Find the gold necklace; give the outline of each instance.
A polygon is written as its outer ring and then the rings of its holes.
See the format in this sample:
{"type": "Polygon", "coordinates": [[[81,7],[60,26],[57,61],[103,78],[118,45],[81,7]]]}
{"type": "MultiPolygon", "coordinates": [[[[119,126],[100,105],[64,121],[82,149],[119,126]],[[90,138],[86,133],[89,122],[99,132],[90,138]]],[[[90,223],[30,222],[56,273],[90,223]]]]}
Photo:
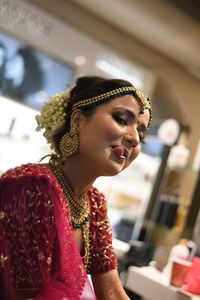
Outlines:
{"type": "Polygon", "coordinates": [[[64,175],[62,171],[59,167],[57,163],[58,162],[50,161],[50,167],[60,184],[65,196],[68,203],[71,217],[72,224],[74,229],[84,227],[82,226],[88,222],[90,217],[88,199],[86,195],[85,195],[79,200],[72,190],[72,189],[67,179],[64,175]]]}

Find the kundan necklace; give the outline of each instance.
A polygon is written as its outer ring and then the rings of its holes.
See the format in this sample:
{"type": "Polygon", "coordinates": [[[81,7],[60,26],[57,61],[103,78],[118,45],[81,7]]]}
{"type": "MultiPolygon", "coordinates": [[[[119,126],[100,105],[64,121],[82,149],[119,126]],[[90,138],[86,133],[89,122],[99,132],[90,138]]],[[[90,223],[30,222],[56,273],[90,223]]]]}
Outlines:
{"type": "Polygon", "coordinates": [[[85,223],[86,224],[90,217],[88,199],[86,195],[85,195],[79,200],[73,191],[67,179],[58,165],[57,162],[50,162],[50,167],[52,171],[56,177],[63,191],[67,201],[69,205],[69,207],[71,218],[72,224],[74,229],[83,227],[85,223]]]}

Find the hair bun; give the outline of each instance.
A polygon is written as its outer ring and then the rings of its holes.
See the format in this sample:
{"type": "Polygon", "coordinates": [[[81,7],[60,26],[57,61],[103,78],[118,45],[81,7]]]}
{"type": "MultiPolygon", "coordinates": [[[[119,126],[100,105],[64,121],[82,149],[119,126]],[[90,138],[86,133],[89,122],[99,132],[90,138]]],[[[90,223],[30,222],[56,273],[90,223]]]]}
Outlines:
{"type": "Polygon", "coordinates": [[[105,80],[106,79],[96,76],[83,76],[79,78],[78,78],[76,82],[76,87],[78,91],[88,88],[90,86],[96,85],[96,84],[101,82],[105,80]]]}
{"type": "Polygon", "coordinates": [[[100,77],[96,76],[82,76],[77,79],[75,86],[71,91],[71,104],[74,105],[72,104],[78,101],[76,100],[81,100],[81,99],[94,96],[98,91],[100,89],[101,85],[102,82],[105,81],[105,78],[100,77]]]}

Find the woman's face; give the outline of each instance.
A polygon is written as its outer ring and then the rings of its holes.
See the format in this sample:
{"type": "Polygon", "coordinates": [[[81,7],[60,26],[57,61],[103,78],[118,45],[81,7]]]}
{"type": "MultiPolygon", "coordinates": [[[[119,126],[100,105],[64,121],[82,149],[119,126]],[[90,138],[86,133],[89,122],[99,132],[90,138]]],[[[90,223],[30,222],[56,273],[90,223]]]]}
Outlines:
{"type": "Polygon", "coordinates": [[[93,114],[89,118],[82,115],[81,116],[79,124],[80,136],[80,149],[79,154],[84,164],[90,172],[94,172],[94,176],[114,176],[129,166],[132,161],[137,157],[141,150],[141,143],[144,139],[146,134],[149,119],[150,115],[148,110],[145,110],[143,114],[140,113],[140,108],[135,98],[131,95],[126,95],[117,98],[107,103],[98,106],[93,114]]]}

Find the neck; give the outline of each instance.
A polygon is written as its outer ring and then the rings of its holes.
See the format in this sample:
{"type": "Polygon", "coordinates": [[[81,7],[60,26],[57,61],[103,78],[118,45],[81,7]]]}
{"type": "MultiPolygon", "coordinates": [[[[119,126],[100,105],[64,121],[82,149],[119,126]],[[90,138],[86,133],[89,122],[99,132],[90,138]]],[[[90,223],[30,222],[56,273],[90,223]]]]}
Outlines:
{"type": "Polygon", "coordinates": [[[61,169],[68,180],[69,181],[72,188],[77,197],[78,198],[82,198],[84,194],[88,193],[87,192],[90,188],[96,178],[92,174],[88,169],[84,162],[80,160],[77,156],[72,156],[66,160],[65,164],[63,165],[59,163],[61,169]]]}

